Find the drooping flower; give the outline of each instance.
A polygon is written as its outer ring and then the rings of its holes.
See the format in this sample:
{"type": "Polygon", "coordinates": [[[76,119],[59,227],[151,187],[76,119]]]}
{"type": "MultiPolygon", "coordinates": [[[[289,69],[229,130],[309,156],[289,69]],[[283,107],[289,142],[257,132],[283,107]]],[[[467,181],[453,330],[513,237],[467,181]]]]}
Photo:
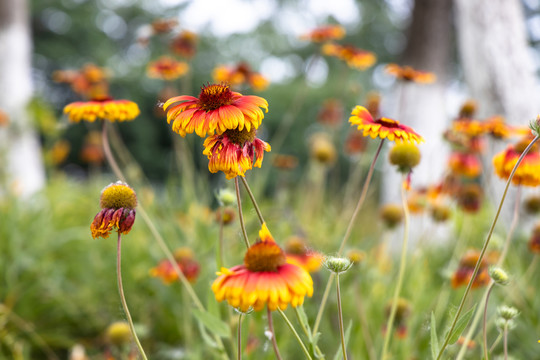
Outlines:
{"type": "Polygon", "coordinates": [[[297,265],[303,268],[310,273],[318,271],[320,268],[323,260],[323,256],[319,253],[308,248],[306,241],[302,238],[298,236],[293,236],[287,240],[285,251],[287,262],[288,263],[297,265]]]}
{"type": "Polygon", "coordinates": [[[311,41],[317,43],[323,42],[331,40],[338,40],[343,38],[346,34],[346,30],[342,26],[338,25],[327,25],[316,28],[309,32],[300,36],[301,39],[311,41]]]}
{"type": "MultiPolygon", "coordinates": [[[[512,184],[517,185],[532,186],[532,187],[540,185],[540,154],[538,151],[538,146],[535,144],[531,150],[527,153],[516,170],[512,179],[512,184]]],[[[514,145],[509,145],[507,149],[496,155],[493,159],[493,163],[496,174],[503,179],[508,179],[519,158],[529,143],[531,138],[526,137],[518,143],[514,145]]]]}
{"type": "Polygon", "coordinates": [[[135,208],[137,205],[137,198],[134,190],[125,183],[119,181],[110,184],[103,189],[101,193],[100,202],[101,211],[96,215],[90,227],[93,238],[101,237],[108,238],[110,232],[116,229],[121,234],[128,234],[134,224],[136,212],[135,208]]]}
{"type": "Polygon", "coordinates": [[[396,64],[390,64],[386,66],[386,71],[390,74],[394,75],[397,79],[408,82],[424,83],[425,84],[433,83],[436,79],[436,75],[430,72],[416,70],[409,66],[404,66],[402,67],[396,64]]]}
{"type": "Polygon", "coordinates": [[[349,121],[352,125],[356,125],[359,130],[363,131],[363,136],[371,136],[371,138],[379,137],[379,138],[397,142],[413,142],[420,143],[425,140],[411,128],[405,125],[400,124],[399,121],[383,117],[375,120],[367,109],[361,106],[356,106],[353,110],[349,121]]]}
{"type": "Polygon", "coordinates": [[[211,286],[217,301],[227,300],[228,304],[245,312],[252,308],[256,311],[260,311],[266,306],[272,311],[278,309],[285,310],[289,304],[294,307],[302,305],[305,296],[311,297],[313,293],[313,281],[308,272],[299,266],[287,263],[285,253],[275,242],[265,223],[259,232],[260,241],[249,247],[244,258],[244,264],[235,266],[229,269],[223,268],[216,274],[220,275],[211,286]]]}
{"type": "Polygon", "coordinates": [[[354,68],[360,70],[365,70],[375,64],[376,60],[375,54],[369,51],[357,48],[353,46],[349,45],[344,46],[333,43],[327,43],[322,46],[322,51],[324,55],[336,57],[346,62],[349,67],[354,68]]]}
{"type": "Polygon", "coordinates": [[[448,164],[450,169],[454,174],[470,178],[474,178],[479,176],[482,170],[482,165],[480,161],[476,155],[472,153],[466,152],[453,152],[449,158],[448,164]]]}
{"type": "Polygon", "coordinates": [[[245,172],[255,167],[261,167],[265,151],[267,152],[271,151],[270,145],[256,137],[256,131],[254,128],[249,131],[245,129],[241,131],[237,130],[228,130],[220,135],[212,135],[205,139],[204,144],[205,149],[202,154],[207,155],[209,162],[209,168],[210,172],[215,173],[219,171],[223,171],[227,179],[231,179],[239,175],[244,176],[245,172]]]}
{"type": "Polygon", "coordinates": [[[218,83],[227,83],[234,87],[247,82],[255,91],[261,91],[267,88],[270,82],[261,74],[252,70],[248,63],[241,62],[234,66],[219,66],[214,69],[213,74],[214,80],[218,83]]]}
{"type": "Polygon", "coordinates": [[[68,114],[68,118],[72,122],[78,123],[82,120],[90,122],[93,122],[97,119],[102,119],[112,122],[119,121],[119,122],[132,120],[139,115],[140,111],[137,104],[128,100],[115,100],[108,97],[103,99],[97,99],[84,102],[73,102],[64,107],[64,113],[68,114]]]}
{"type": "Polygon", "coordinates": [[[187,63],[174,60],[173,58],[167,56],[163,56],[155,61],[149,63],[147,69],[147,75],[152,78],[155,78],[170,81],[178,78],[182,76],[187,73],[189,69],[189,65],[187,63]]]}
{"type": "MultiPolygon", "coordinates": [[[[190,248],[182,247],[174,251],[174,258],[176,263],[187,280],[192,283],[196,281],[200,270],[200,265],[194,258],[193,252],[190,248]]],[[[178,275],[170,261],[164,259],[155,267],[150,270],[150,276],[161,278],[164,284],[170,284],[178,280],[178,275]]]]}
{"type": "Polygon", "coordinates": [[[173,39],[170,44],[170,48],[172,52],[186,58],[190,58],[194,56],[196,52],[197,48],[198,37],[195,33],[185,30],[184,30],[173,39]]]}
{"type": "Polygon", "coordinates": [[[261,123],[264,116],[262,108],[268,111],[268,104],[266,100],[257,96],[245,96],[239,93],[231,91],[229,85],[219,84],[204,85],[198,98],[186,95],[174,97],[166,101],[163,107],[167,112],[167,120],[169,124],[173,120],[172,130],[184,137],[186,134],[195,132],[198,136],[202,137],[216,133],[221,136],[225,131],[235,129],[239,131],[257,129],[261,123]]]}
{"type": "MultiPolygon", "coordinates": [[[[480,255],[480,252],[476,250],[468,250],[461,259],[458,267],[452,276],[451,281],[451,285],[454,289],[468,284],[473,274],[475,267],[480,255]]],[[[482,259],[479,270],[472,284],[471,288],[473,289],[485,286],[492,280],[489,275],[490,255],[482,259]]]]}

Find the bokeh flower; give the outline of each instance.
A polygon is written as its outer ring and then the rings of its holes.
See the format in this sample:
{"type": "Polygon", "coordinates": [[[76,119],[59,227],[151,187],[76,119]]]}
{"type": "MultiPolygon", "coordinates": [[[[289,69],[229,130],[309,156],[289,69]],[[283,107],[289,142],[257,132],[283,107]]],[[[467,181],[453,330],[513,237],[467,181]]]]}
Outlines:
{"type": "Polygon", "coordinates": [[[338,25],[325,25],[327,26],[322,26],[314,29],[307,33],[300,36],[301,39],[311,41],[317,43],[323,42],[331,40],[338,40],[343,38],[346,34],[346,30],[342,26],[338,25]]]}
{"type": "MultiPolygon", "coordinates": [[[[406,321],[410,315],[411,311],[411,307],[410,302],[403,298],[398,298],[397,303],[396,311],[394,319],[395,327],[395,334],[399,339],[403,339],[407,336],[408,332],[406,321]]],[[[392,306],[391,300],[385,307],[385,317],[389,318],[392,306]]],[[[386,332],[385,327],[382,331],[386,332]]]]}
{"type": "Polygon", "coordinates": [[[486,133],[490,135],[496,139],[505,139],[512,135],[514,131],[512,127],[506,124],[502,116],[494,116],[484,120],[483,125],[486,133]]]}
{"type": "Polygon", "coordinates": [[[389,152],[389,162],[393,165],[397,166],[399,172],[406,174],[411,172],[414,167],[418,165],[421,159],[421,155],[420,151],[417,146],[413,143],[398,143],[400,144],[395,144],[389,152]]]}
{"type": "MultiPolygon", "coordinates": [[[[532,187],[540,185],[540,154],[538,151],[538,146],[535,144],[525,156],[516,170],[512,179],[512,184],[517,185],[532,186],[532,187]]],[[[510,145],[503,151],[497,154],[493,159],[493,163],[496,174],[503,179],[508,179],[519,158],[531,140],[527,136],[518,143],[514,145],[510,145]]]]}
{"type": "Polygon", "coordinates": [[[170,48],[172,52],[185,58],[191,58],[195,55],[197,48],[198,36],[194,33],[190,31],[184,30],[175,37],[172,40],[170,44],[170,48]]]}
{"type": "Polygon", "coordinates": [[[250,130],[245,129],[241,131],[237,130],[228,130],[220,135],[212,135],[205,139],[204,144],[205,149],[202,154],[207,155],[209,162],[209,168],[210,172],[215,173],[219,171],[223,171],[227,179],[231,179],[239,175],[244,176],[245,172],[255,167],[261,167],[265,151],[266,152],[272,151],[270,145],[256,137],[256,131],[254,128],[250,130]]]}
{"type": "Polygon", "coordinates": [[[334,163],[337,157],[337,151],[329,136],[325,133],[316,133],[311,136],[309,140],[310,150],[310,156],[318,162],[322,164],[330,165],[330,164],[334,163]]]}
{"type": "Polygon", "coordinates": [[[403,207],[397,204],[393,204],[389,203],[382,206],[379,211],[379,216],[385,226],[390,229],[394,228],[402,222],[404,215],[403,211],[403,207]]]}
{"type": "MultiPolygon", "coordinates": [[[[193,252],[190,248],[184,247],[174,251],[174,258],[176,263],[187,280],[192,283],[196,281],[200,271],[200,265],[194,258],[193,252]]],[[[152,268],[149,272],[151,276],[161,278],[164,284],[170,284],[178,280],[178,275],[175,270],[173,265],[169,260],[165,259],[160,261],[157,267],[152,268]]]]}
{"type": "Polygon", "coordinates": [[[320,123],[331,126],[337,126],[341,125],[343,118],[344,112],[344,108],[343,104],[340,100],[331,98],[323,101],[322,105],[317,116],[317,119],[320,123]]]}
{"type": "Polygon", "coordinates": [[[528,244],[529,246],[530,251],[537,254],[540,254],[540,223],[538,223],[534,226],[531,237],[528,244]]]}
{"type": "Polygon", "coordinates": [[[361,106],[356,106],[353,110],[349,121],[352,125],[356,125],[359,131],[363,131],[363,136],[370,136],[374,138],[378,137],[382,139],[387,139],[391,141],[402,142],[413,142],[420,143],[425,140],[411,128],[407,126],[400,124],[399,121],[383,117],[375,120],[367,109],[361,106]]]}
{"type": "Polygon", "coordinates": [[[365,70],[375,64],[376,60],[375,54],[369,51],[357,48],[353,46],[349,45],[344,46],[333,43],[327,43],[322,46],[322,51],[324,55],[336,57],[346,62],[349,67],[354,68],[360,70],[365,70]]]}
{"type": "Polygon", "coordinates": [[[297,157],[292,155],[282,154],[276,154],[273,159],[272,165],[277,168],[279,169],[286,170],[291,170],[297,167],[299,162],[297,157]]]}
{"type": "Polygon", "coordinates": [[[396,64],[388,64],[385,71],[394,76],[399,80],[409,82],[413,82],[426,84],[433,83],[436,79],[436,75],[430,72],[416,70],[409,66],[400,66],[396,64]]]}
{"type": "Polygon", "coordinates": [[[163,107],[167,112],[167,120],[169,124],[173,120],[172,130],[184,137],[186,134],[195,132],[199,137],[216,134],[221,135],[227,130],[237,129],[239,131],[257,129],[261,123],[264,116],[262,108],[268,111],[268,104],[266,100],[257,96],[245,96],[239,93],[231,91],[229,85],[219,84],[211,84],[203,86],[198,98],[186,95],[174,97],[166,101],[163,107]]]}
{"type": "MultiPolygon", "coordinates": [[[[481,253],[476,250],[468,250],[461,259],[459,264],[451,279],[451,285],[453,289],[467,285],[473,275],[474,269],[481,253]]],[[[488,285],[491,280],[489,273],[489,264],[490,266],[489,256],[482,258],[479,270],[472,284],[471,288],[474,289],[488,285]]]]}
{"type": "Polygon", "coordinates": [[[103,99],[96,99],[84,102],[73,102],[64,107],[64,113],[68,114],[68,118],[72,122],[78,123],[82,120],[90,122],[93,122],[97,119],[102,119],[112,122],[119,121],[119,122],[132,120],[139,115],[140,111],[137,104],[128,100],[115,100],[107,97],[103,99]]]}
{"type": "Polygon", "coordinates": [[[285,252],[275,243],[265,223],[259,232],[260,240],[249,247],[244,258],[244,264],[233,267],[229,269],[223,268],[216,274],[220,275],[211,286],[217,301],[226,300],[231,306],[246,312],[251,306],[256,311],[260,311],[266,306],[272,311],[278,308],[285,310],[289,304],[294,307],[302,305],[305,296],[311,297],[313,293],[313,280],[307,271],[296,265],[287,263],[285,252]]]}
{"type": "Polygon", "coordinates": [[[168,56],[163,56],[155,61],[149,63],[147,69],[147,75],[151,78],[155,78],[169,81],[174,80],[182,76],[187,73],[189,69],[189,65],[187,63],[178,61],[168,56]]]}
{"type": "Polygon", "coordinates": [[[323,256],[319,253],[308,248],[306,241],[302,238],[298,236],[293,236],[288,239],[286,243],[285,249],[286,259],[287,263],[294,264],[299,266],[303,268],[310,273],[318,271],[320,268],[323,260],[323,256]]]}
{"type": "Polygon", "coordinates": [[[473,183],[469,183],[463,184],[457,189],[457,202],[460,208],[464,211],[470,213],[474,213],[480,210],[482,204],[483,196],[483,191],[480,185],[473,183]]]}
{"type": "Polygon", "coordinates": [[[107,238],[112,230],[117,229],[118,233],[123,234],[128,234],[134,224],[136,212],[135,208],[137,205],[137,198],[134,190],[125,183],[120,181],[110,184],[103,189],[101,193],[100,204],[101,210],[95,217],[91,225],[92,238],[102,237],[107,238]]]}
{"type": "Polygon", "coordinates": [[[233,207],[229,206],[223,206],[225,207],[221,207],[216,211],[215,216],[215,218],[217,223],[222,223],[225,225],[231,224],[234,220],[236,215],[236,211],[233,207]]]}
{"type": "Polygon", "coordinates": [[[248,63],[241,62],[234,66],[219,66],[214,69],[213,74],[214,81],[218,83],[227,83],[234,87],[242,84],[247,83],[256,91],[261,91],[267,88],[269,84],[268,79],[261,74],[252,70],[248,63]]]}
{"type": "Polygon", "coordinates": [[[80,154],[80,158],[84,163],[96,165],[100,164],[104,161],[105,157],[103,149],[102,138],[101,133],[97,131],[91,131],[85,136],[80,154]]]}
{"type": "Polygon", "coordinates": [[[450,169],[454,174],[470,178],[474,178],[479,176],[482,170],[482,165],[480,161],[477,156],[473,153],[457,151],[451,154],[449,158],[448,163],[450,169]]]}

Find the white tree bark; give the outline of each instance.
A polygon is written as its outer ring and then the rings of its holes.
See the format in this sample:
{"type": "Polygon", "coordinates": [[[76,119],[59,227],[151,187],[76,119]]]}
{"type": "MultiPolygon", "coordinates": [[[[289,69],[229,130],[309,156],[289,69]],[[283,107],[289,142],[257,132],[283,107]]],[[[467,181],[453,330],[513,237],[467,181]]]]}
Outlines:
{"type": "Polygon", "coordinates": [[[466,82],[468,86],[472,97],[478,101],[479,107],[479,117],[485,117],[500,114],[506,117],[508,123],[525,125],[540,113],[540,90],[531,52],[529,48],[525,26],[525,21],[521,1],[517,0],[455,0],[456,14],[456,27],[459,51],[466,82]]]}
{"type": "Polygon", "coordinates": [[[13,191],[17,194],[24,196],[30,195],[44,186],[45,177],[40,148],[37,138],[26,112],[26,108],[32,96],[31,59],[31,40],[26,0],[0,0],[0,110],[6,113],[9,119],[9,126],[0,128],[0,159],[2,166],[7,172],[7,184],[8,188],[3,191],[13,191]]]}

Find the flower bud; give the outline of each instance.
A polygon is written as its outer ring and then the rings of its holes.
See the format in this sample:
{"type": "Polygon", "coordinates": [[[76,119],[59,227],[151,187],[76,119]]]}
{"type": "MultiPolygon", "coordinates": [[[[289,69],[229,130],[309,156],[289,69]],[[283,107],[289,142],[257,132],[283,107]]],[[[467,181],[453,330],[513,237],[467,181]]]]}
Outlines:
{"type": "Polygon", "coordinates": [[[221,189],[217,191],[216,196],[217,199],[221,206],[232,206],[236,201],[236,194],[232,191],[228,189],[224,188],[226,189],[221,189]]]}
{"type": "Polygon", "coordinates": [[[121,346],[128,343],[131,338],[131,332],[128,323],[123,321],[119,321],[113,323],[109,325],[106,331],[106,337],[110,343],[117,346],[121,346]]]}
{"type": "Polygon", "coordinates": [[[540,136],[540,115],[538,115],[536,119],[531,121],[529,124],[529,128],[531,129],[534,136],[540,136]]]}
{"type": "Polygon", "coordinates": [[[337,274],[343,273],[347,271],[353,264],[349,259],[345,258],[330,256],[329,256],[324,259],[323,265],[329,270],[337,274]]]}
{"type": "Polygon", "coordinates": [[[505,272],[502,268],[495,266],[493,266],[489,268],[489,274],[492,279],[496,284],[503,285],[507,285],[509,282],[509,277],[506,271],[505,272]]]}
{"type": "Polygon", "coordinates": [[[503,305],[499,307],[498,308],[498,315],[503,319],[508,321],[511,320],[515,318],[519,315],[519,311],[515,308],[510,306],[503,305]]]}

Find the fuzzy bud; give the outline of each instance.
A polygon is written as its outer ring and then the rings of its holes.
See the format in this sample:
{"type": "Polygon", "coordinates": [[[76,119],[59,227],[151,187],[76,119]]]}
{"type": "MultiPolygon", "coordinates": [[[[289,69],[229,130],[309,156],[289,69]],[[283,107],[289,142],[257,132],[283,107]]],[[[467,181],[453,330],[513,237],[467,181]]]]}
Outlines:
{"type": "Polygon", "coordinates": [[[509,282],[509,277],[506,271],[499,267],[494,266],[489,268],[489,274],[492,279],[496,284],[503,285],[507,285],[509,282]]]}
{"type": "Polygon", "coordinates": [[[236,194],[232,191],[228,189],[221,189],[217,191],[216,196],[217,199],[221,206],[232,206],[236,201],[236,194]]]}
{"type": "Polygon", "coordinates": [[[347,271],[353,264],[349,259],[345,258],[330,256],[325,258],[323,264],[328,270],[337,274],[343,273],[347,271]]]}
{"type": "Polygon", "coordinates": [[[531,129],[534,136],[540,136],[540,115],[538,115],[536,119],[531,121],[529,124],[529,128],[531,129]]]}
{"type": "Polygon", "coordinates": [[[504,305],[501,305],[503,306],[498,307],[498,315],[503,319],[507,321],[509,321],[515,318],[519,315],[519,311],[516,308],[504,305]]]}

